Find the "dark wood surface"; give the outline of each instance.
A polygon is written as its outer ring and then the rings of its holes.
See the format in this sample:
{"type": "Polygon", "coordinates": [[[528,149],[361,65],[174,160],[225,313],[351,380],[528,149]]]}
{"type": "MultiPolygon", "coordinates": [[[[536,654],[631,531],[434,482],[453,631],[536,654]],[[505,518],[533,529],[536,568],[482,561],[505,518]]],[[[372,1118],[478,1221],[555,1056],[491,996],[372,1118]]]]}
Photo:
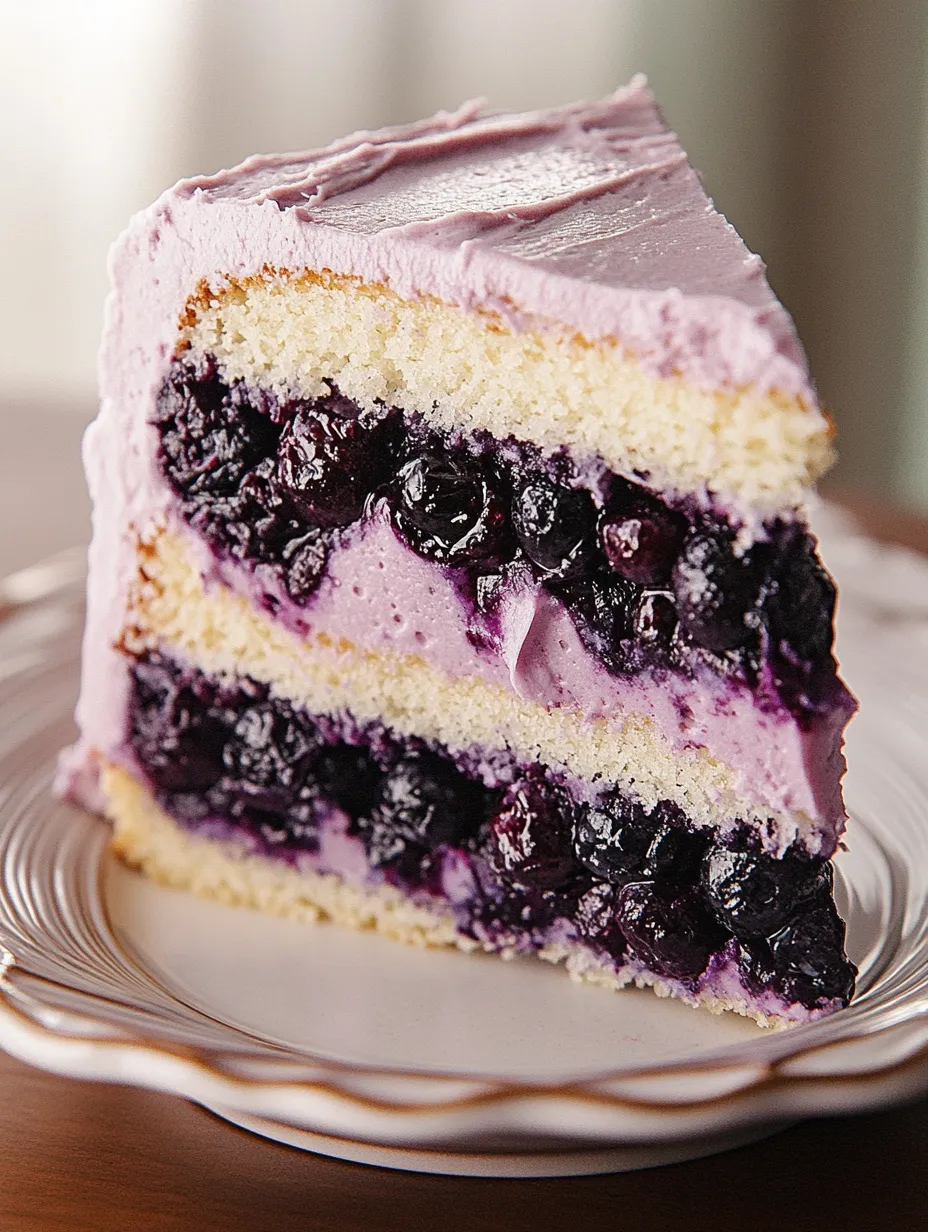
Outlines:
{"type": "MultiPolygon", "coordinates": [[[[806,1122],[758,1144],[700,1161],[641,1172],[598,1177],[523,1181],[448,1178],[387,1171],[318,1157],[255,1138],[176,1098],[131,1089],[59,1078],[30,1068],[0,1053],[0,1232],[191,1230],[282,1232],[291,1229],[332,1229],[338,1232],[428,1232],[432,1230],[675,1229],[765,1232],[928,1228],[928,1099],[874,1114],[806,1122]]],[[[30,486],[25,511],[22,481],[11,480],[10,452],[0,464],[0,511],[4,516],[0,572],[81,538],[82,508],[61,495],[81,501],[73,451],[62,452],[61,475],[42,458],[46,478],[60,497],[54,509],[30,486]]],[[[928,551],[928,521],[856,504],[876,536],[928,551]]],[[[48,439],[44,431],[19,443],[23,467],[48,439]]],[[[75,437],[77,420],[69,417],[61,431],[75,437]]]]}
{"type": "Polygon", "coordinates": [[[270,1143],[233,1128],[181,1100],[140,1091],[53,1078],[0,1055],[0,1227],[5,1232],[129,1232],[205,1230],[279,1232],[328,1228],[335,1232],[546,1231],[551,1230],[688,1232],[775,1232],[924,1229],[928,1224],[928,1101],[874,1115],[807,1122],[762,1143],[697,1162],[611,1176],[541,1180],[491,1180],[418,1175],[343,1163],[270,1143]]]}

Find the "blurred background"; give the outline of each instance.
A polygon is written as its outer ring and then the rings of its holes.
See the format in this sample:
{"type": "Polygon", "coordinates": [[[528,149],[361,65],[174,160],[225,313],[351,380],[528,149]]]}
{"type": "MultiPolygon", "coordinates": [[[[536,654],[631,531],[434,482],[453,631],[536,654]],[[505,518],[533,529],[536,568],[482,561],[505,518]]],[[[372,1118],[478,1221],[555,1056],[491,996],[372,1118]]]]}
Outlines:
{"type": "Polygon", "coordinates": [[[480,95],[498,109],[538,107],[601,95],[643,70],[716,202],[768,263],[770,281],[797,321],[823,399],[839,426],[841,459],[834,481],[843,490],[928,511],[928,1],[920,0],[34,0],[0,0],[0,260],[6,287],[0,302],[0,529],[5,568],[85,535],[85,503],[75,459],[81,425],[93,412],[96,351],[106,288],[106,249],[130,215],[180,176],[226,167],[255,151],[288,150],[322,144],[355,128],[407,121],[480,95]],[[36,504],[37,476],[55,465],[55,510],[34,521],[21,514],[36,504]]]}

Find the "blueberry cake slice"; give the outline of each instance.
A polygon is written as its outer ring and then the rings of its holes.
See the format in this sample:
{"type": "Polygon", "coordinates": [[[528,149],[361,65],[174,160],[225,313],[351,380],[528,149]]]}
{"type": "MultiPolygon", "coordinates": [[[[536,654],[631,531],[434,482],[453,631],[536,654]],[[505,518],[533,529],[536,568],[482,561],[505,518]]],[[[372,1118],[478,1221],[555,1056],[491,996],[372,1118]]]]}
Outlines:
{"type": "Polygon", "coordinates": [[[831,647],[835,591],[804,518],[803,507],[832,452],[793,326],[734,230],[714,209],[641,79],[602,102],[522,115],[484,115],[472,106],[410,126],[357,135],[307,155],[251,158],[233,171],[180,183],[133,221],[115,249],[102,364],[102,406],[84,449],[95,510],[78,745],[63,760],[65,790],[110,817],[121,856],[161,882],[269,911],[379,929],[406,941],[562,959],[574,976],[617,987],[631,983],[766,1024],[807,1020],[847,1004],[855,982],[833,896],[831,860],[844,830],[842,733],[855,703],[839,679],[831,647]]]}

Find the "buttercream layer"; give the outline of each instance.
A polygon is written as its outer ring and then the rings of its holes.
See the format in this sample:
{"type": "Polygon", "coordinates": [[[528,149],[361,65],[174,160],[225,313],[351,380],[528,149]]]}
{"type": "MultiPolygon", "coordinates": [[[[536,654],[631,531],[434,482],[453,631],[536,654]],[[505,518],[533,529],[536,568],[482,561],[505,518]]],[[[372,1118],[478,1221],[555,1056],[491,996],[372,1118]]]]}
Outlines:
{"type": "Polygon", "coordinates": [[[207,672],[245,673],[313,711],[349,710],[362,719],[381,719],[399,732],[433,739],[454,750],[501,747],[564,769],[575,779],[618,784],[652,808],[660,799],[676,802],[695,824],[730,828],[740,820],[758,823],[765,843],[775,851],[800,838],[810,851],[828,854],[834,848],[843,818],[838,795],[817,802],[811,783],[837,784],[840,762],[815,779],[823,757],[840,758],[841,718],[809,735],[788,720],[754,711],[749,691],[722,693],[709,672],[700,691],[683,679],[675,696],[664,679],[614,678],[592,665],[570,622],[526,599],[539,628],[515,614],[511,642],[527,642],[529,663],[546,647],[555,657],[559,685],[553,697],[548,676],[520,672],[521,647],[513,645],[508,662],[481,655],[467,639],[456,594],[442,575],[401,547],[387,527],[373,528],[343,554],[344,576],[338,569],[313,614],[281,605],[275,619],[255,604],[255,578],[229,565],[218,565],[188,532],[158,530],[140,549],[123,642],[133,652],[168,645],[207,672]],[[748,771],[699,741],[716,741],[744,759],[748,771]],[[765,801],[755,780],[760,775],[774,799],[765,801]]]}
{"type": "Polygon", "coordinates": [[[227,384],[237,380],[286,398],[316,399],[333,387],[362,407],[393,406],[415,413],[439,430],[487,431],[498,439],[526,440],[549,452],[570,449],[582,464],[594,460],[621,474],[645,476],[651,488],[715,499],[755,528],[760,517],[801,503],[832,460],[828,426],[799,399],[777,391],[701,389],[674,372],[656,376],[615,343],[526,326],[517,330],[493,313],[470,313],[432,298],[405,300],[385,287],[309,272],[271,272],[243,280],[227,278],[203,287],[187,303],[180,339],[195,357],[215,359],[227,384]]]}

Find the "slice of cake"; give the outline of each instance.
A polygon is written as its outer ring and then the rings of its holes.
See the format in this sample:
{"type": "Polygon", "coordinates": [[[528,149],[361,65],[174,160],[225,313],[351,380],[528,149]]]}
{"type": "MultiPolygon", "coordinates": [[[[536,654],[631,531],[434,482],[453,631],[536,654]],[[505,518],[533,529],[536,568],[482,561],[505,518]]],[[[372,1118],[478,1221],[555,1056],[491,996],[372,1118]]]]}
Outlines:
{"type": "Polygon", "coordinates": [[[405,940],[563,959],[572,974],[607,985],[653,985],[660,994],[773,1022],[806,1020],[848,1003],[855,976],[832,895],[831,859],[844,829],[842,731],[854,708],[831,655],[835,587],[821,565],[801,507],[831,458],[829,425],[819,409],[791,323],[732,227],[717,214],[641,79],[602,102],[522,115],[483,115],[472,106],[408,127],[358,134],[313,154],[251,158],[233,171],[180,183],[133,221],[115,249],[101,370],[102,411],[86,437],[86,462],[95,505],[79,741],[64,762],[68,790],[112,819],[117,852],[156,879],[230,902],[384,931],[405,940]]]}

